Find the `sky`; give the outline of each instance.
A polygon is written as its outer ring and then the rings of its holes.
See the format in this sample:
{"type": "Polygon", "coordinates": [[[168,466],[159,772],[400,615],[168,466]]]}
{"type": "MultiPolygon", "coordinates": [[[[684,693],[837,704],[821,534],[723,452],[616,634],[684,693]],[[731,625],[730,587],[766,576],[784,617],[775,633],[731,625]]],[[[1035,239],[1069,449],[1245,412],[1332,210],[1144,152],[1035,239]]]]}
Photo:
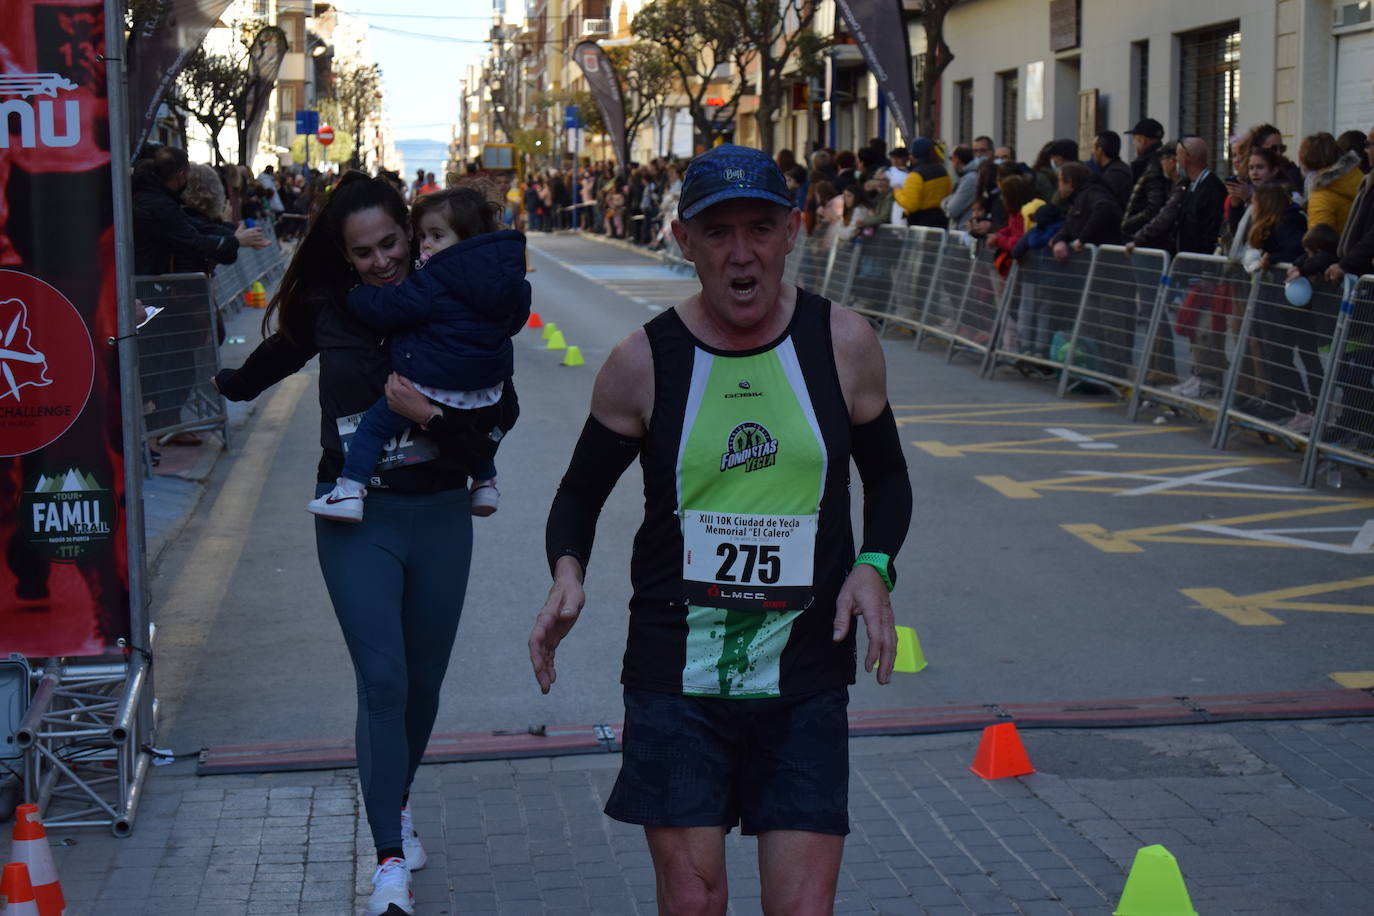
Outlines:
{"type": "MultiPolygon", "coordinates": [[[[446,142],[451,139],[453,122],[459,117],[460,81],[468,64],[485,55],[492,18],[492,0],[343,0],[335,5],[346,13],[366,20],[370,27],[373,53],[384,74],[387,105],[397,141],[428,139],[446,142]]],[[[433,164],[407,161],[407,168],[412,174],[416,167],[434,168],[433,164]]]]}

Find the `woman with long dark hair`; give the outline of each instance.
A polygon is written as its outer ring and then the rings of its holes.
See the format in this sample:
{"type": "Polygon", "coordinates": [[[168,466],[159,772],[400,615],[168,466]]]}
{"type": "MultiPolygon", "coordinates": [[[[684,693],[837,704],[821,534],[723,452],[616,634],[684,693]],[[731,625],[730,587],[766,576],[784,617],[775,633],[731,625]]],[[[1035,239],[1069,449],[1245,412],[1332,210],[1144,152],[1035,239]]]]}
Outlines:
{"type": "Polygon", "coordinates": [[[393,375],[386,341],[348,312],[345,298],[353,285],[384,286],[406,278],[414,258],[407,210],[400,194],[387,182],[352,171],[341,178],[309,224],[264,321],[268,335],[240,369],[220,372],[215,383],[230,400],[250,400],[318,355],[322,447],[315,496],[329,492],[343,467],[344,442],[359,414],[385,393],[390,407],[417,424],[386,453],[371,483],[366,516],[357,526],[316,520],[318,560],[355,669],[358,685],[357,754],[365,807],[379,858],[366,914],[413,913],[409,871],[424,866],[426,855],[411,824],[407,794],[431,733],[466,590],[472,547],[471,506],[464,446],[468,439],[455,410],[436,407],[403,378],[393,375]]]}

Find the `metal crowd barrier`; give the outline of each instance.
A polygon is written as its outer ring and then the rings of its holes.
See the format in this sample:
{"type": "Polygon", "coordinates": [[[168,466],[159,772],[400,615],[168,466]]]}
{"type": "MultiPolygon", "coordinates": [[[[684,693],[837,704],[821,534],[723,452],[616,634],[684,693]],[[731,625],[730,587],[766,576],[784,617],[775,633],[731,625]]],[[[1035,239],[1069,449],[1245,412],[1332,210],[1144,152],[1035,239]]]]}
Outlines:
{"type": "Polygon", "coordinates": [[[208,381],[220,370],[219,349],[222,324],[207,276],[201,272],[135,277],[135,297],[144,307],[164,309],[137,332],[140,377],[144,406],[145,437],[149,439],[184,431],[218,428],[223,436],[227,419],[226,402],[208,381]]]}
{"type": "MultiPolygon", "coordinates": [[[[906,228],[891,226],[876,227],[869,235],[860,235],[852,244],[856,247],[854,269],[849,279],[847,300],[854,309],[883,321],[889,304],[897,298],[894,291],[912,288],[914,279],[911,273],[913,245],[907,245],[908,237],[906,228]]],[[[902,317],[910,320],[911,314],[902,317]]]]}
{"type": "Polygon", "coordinates": [[[1225,408],[1220,395],[1239,346],[1238,327],[1255,290],[1250,275],[1239,265],[1220,255],[1181,253],[1172,259],[1165,291],[1146,336],[1145,374],[1133,397],[1130,413],[1132,418],[1142,399],[1173,405],[1204,419],[1214,410],[1225,408]]]}
{"type": "Polygon", "coordinates": [[[1295,448],[1309,439],[1317,399],[1324,385],[1325,370],[1319,350],[1332,338],[1341,301],[1340,291],[1330,286],[1315,286],[1311,302],[1304,309],[1289,305],[1284,290],[1287,265],[1256,271],[1251,280],[1251,293],[1229,349],[1229,368],[1221,398],[1228,408],[1219,416],[1212,441],[1222,447],[1233,427],[1248,428],[1279,439],[1295,448]]]}
{"type": "Polygon", "coordinates": [[[282,249],[271,226],[266,225],[259,227],[272,244],[262,249],[240,247],[235,263],[217,266],[213,278],[213,300],[224,315],[235,315],[243,306],[245,293],[249,291],[255,282],[261,282],[265,288],[271,289],[280,279],[288,263],[287,255],[282,249]]]}
{"type": "MultiPolygon", "coordinates": [[[[1105,384],[1119,395],[1134,387],[1144,364],[1144,333],[1156,308],[1162,283],[1167,274],[1169,259],[1165,252],[1153,249],[1139,249],[1128,255],[1124,247],[1103,244],[1092,251],[1073,323],[1068,336],[1068,351],[1072,358],[1061,358],[1064,367],[1060,379],[1061,396],[1078,380],[1085,379],[1105,384]]],[[[1068,261],[1066,276],[1072,278],[1082,262],[1080,254],[1068,261]]]]}
{"type": "Polygon", "coordinates": [[[1369,468],[1374,450],[1374,275],[1366,275],[1357,280],[1347,278],[1337,315],[1336,324],[1323,364],[1328,371],[1314,410],[1314,432],[1304,461],[1303,482],[1311,487],[1322,469],[1338,472],[1341,464],[1369,468]]]}
{"type": "Polygon", "coordinates": [[[870,235],[828,244],[818,237],[800,236],[784,267],[784,279],[854,309],[885,329],[892,324],[914,330],[917,347],[930,337],[946,342],[948,359],[961,350],[984,354],[984,375],[1003,365],[1038,366],[1059,376],[1058,395],[1085,384],[1101,385],[1128,399],[1127,415],[1134,420],[1145,403],[1159,404],[1211,422],[1211,445],[1223,449],[1233,429],[1250,429],[1305,453],[1300,475],[1305,486],[1345,465],[1374,470],[1374,274],[1350,281],[1344,291],[1318,280],[1308,308],[1290,306],[1284,293],[1285,265],[1250,273],[1223,256],[1184,253],[1171,258],[1163,251],[1091,245],[1060,262],[1048,250],[1032,251],[1003,273],[989,248],[963,233],[928,228],[883,226],[870,235]]]}

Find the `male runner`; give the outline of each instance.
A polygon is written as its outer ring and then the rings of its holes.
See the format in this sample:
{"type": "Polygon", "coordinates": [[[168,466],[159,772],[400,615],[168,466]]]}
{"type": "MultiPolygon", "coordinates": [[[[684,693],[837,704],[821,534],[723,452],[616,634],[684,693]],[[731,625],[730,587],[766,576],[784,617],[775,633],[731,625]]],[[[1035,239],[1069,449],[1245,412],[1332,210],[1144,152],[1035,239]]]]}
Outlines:
{"type": "Polygon", "coordinates": [[[896,650],[893,614],[888,595],[911,513],[911,491],[897,430],[886,396],[883,350],[866,320],[813,294],[782,285],[783,261],[795,242],[800,220],[777,166],[760,150],[727,145],[709,150],[688,167],[672,232],[696,269],[702,290],[632,333],[616,347],[597,376],[588,418],[549,514],[546,545],[554,582],[528,642],[535,675],[544,693],[555,681],[554,653],[584,607],[583,578],[600,509],[621,473],[639,455],[645,480],[645,518],[633,545],[629,636],[622,677],[626,705],[623,764],[605,812],[617,820],[643,825],[656,873],[661,914],[723,914],[728,903],[723,834],[737,824],[745,835],[758,835],[763,911],[798,916],[831,912],[847,823],[847,687],[855,678],[854,615],[863,615],[869,643],[864,667],[888,683],[896,650]],[[851,456],[864,483],[864,542],[855,561],[847,485],[851,456]]]}

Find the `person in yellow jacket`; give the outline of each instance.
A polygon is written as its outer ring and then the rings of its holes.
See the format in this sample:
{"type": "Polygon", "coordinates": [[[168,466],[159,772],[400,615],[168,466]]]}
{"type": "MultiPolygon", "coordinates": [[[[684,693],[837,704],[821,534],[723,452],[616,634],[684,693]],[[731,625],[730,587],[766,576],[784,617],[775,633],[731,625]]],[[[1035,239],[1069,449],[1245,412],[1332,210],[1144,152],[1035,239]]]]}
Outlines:
{"type": "Polygon", "coordinates": [[[913,164],[911,170],[902,186],[893,190],[894,200],[907,212],[907,223],[911,226],[928,226],[946,228],[947,218],[941,207],[941,201],[951,193],[952,183],[948,172],[936,156],[935,145],[927,138],[916,138],[909,148],[913,164]]]}
{"type": "Polygon", "coordinates": [[[1308,226],[1327,224],[1340,233],[1349,216],[1352,203],[1364,177],[1358,153],[1348,152],[1342,155],[1334,136],[1326,132],[1319,132],[1304,139],[1300,147],[1298,159],[1305,176],[1305,184],[1308,226]]]}

